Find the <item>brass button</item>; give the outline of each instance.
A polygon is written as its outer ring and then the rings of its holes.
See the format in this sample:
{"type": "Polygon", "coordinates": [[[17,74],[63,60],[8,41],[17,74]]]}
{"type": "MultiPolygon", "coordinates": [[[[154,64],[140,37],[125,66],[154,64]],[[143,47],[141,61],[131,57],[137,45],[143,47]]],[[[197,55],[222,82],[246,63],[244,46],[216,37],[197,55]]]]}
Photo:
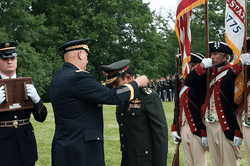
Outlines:
{"type": "Polygon", "coordinates": [[[134,114],[136,113],[132,113],[132,116],[136,115],[134,114]]]}
{"type": "Polygon", "coordinates": [[[17,116],[15,114],[14,118],[17,119],[17,116]]]}
{"type": "Polygon", "coordinates": [[[124,134],[121,134],[121,137],[124,137],[124,134]]]}
{"type": "Polygon", "coordinates": [[[222,118],[226,117],[224,116],[223,114],[222,118]]]}
{"type": "Polygon", "coordinates": [[[224,121],[224,125],[225,124],[228,122],[224,121]]]}
{"type": "Polygon", "coordinates": [[[121,113],[121,117],[122,116],[125,114],[121,113]]]}
{"type": "Polygon", "coordinates": [[[121,147],[124,148],[124,144],[122,144],[121,147]]]}
{"type": "Polygon", "coordinates": [[[98,138],[97,136],[97,140],[100,140],[99,136],[98,138]]]}
{"type": "Polygon", "coordinates": [[[121,122],[120,126],[122,127],[123,125],[121,122]]]}
{"type": "Polygon", "coordinates": [[[145,151],[145,154],[148,154],[148,151],[145,151]]]}

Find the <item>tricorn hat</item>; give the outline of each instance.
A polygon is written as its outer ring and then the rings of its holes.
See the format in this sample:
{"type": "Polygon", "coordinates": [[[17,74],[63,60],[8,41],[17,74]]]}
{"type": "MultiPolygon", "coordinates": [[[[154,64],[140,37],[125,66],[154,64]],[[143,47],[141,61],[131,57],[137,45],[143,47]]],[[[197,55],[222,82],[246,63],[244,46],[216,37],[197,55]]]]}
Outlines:
{"type": "Polygon", "coordinates": [[[16,57],[17,55],[16,50],[17,52],[16,47],[18,44],[17,42],[3,42],[5,43],[0,43],[0,58],[5,58],[16,57]]]}
{"type": "Polygon", "coordinates": [[[131,61],[127,59],[128,60],[123,60],[115,62],[109,65],[104,65],[100,66],[100,70],[101,70],[104,76],[106,76],[106,80],[105,82],[106,86],[108,86],[117,81],[121,75],[125,72],[129,73],[131,75],[133,74],[132,70],[129,66],[129,65],[131,62],[131,61]]]}
{"type": "Polygon", "coordinates": [[[200,63],[204,58],[204,56],[202,54],[198,53],[191,53],[191,61],[189,62],[194,63],[200,63]]]}
{"type": "Polygon", "coordinates": [[[209,42],[209,46],[210,52],[209,50],[210,54],[212,52],[218,52],[229,53],[227,54],[232,55],[232,50],[230,49],[226,43],[218,41],[211,41],[213,42],[209,42]]]}

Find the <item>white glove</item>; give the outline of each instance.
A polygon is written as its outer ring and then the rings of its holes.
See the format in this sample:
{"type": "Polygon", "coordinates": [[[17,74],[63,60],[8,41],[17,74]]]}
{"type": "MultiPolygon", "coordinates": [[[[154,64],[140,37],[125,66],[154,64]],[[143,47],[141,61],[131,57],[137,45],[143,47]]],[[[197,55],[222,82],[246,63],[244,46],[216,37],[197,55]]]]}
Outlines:
{"type": "Polygon", "coordinates": [[[26,84],[27,95],[30,97],[33,102],[33,103],[37,104],[40,100],[40,97],[37,92],[35,87],[33,86],[35,85],[30,84],[26,84]]]}
{"type": "Polygon", "coordinates": [[[4,86],[1,86],[0,89],[0,104],[6,99],[5,94],[4,86]]]}
{"type": "Polygon", "coordinates": [[[208,141],[207,137],[202,137],[202,144],[206,149],[208,146],[208,141]]]}
{"type": "Polygon", "coordinates": [[[240,146],[242,142],[242,138],[240,138],[236,136],[234,136],[234,145],[235,147],[239,147],[240,146]]]}
{"type": "Polygon", "coordinates": [[[212,61],[212,59],[210,58],[204,58],[201,63],[205,64],[204,65],[205,70],[207,68],[209,68],[213,66],[212,61]]]}
{"type": "Polygon", "coordinates": [[[249,53],[244,53],[246,54],[241,54],[240,56],[240,60],[242,64],[242,65],[249,64],[250,64],[250,59],[249,55],[250,57],[249,53]]]}
{"type": "Polygon", "coordinates": [[[173,140],[176,145],[179,144],[178,138],[180,141],[181,139],[181,138],[177,133],[175,130],[173,133],[172,131],[172,134],[173,140]]]}

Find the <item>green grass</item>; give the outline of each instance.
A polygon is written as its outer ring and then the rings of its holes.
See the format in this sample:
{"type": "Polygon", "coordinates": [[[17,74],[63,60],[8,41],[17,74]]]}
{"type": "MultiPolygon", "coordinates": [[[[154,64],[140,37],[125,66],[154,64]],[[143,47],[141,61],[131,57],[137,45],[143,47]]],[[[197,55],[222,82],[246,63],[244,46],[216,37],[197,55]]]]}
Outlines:
{"type": "MultiPolygon", "coordinates": [[[[115,106],[108,105],[104,105],[104,140],[105,160],[107,166],[120,166],[121,156],[119,138],[119,133],[118,126],[116,120],[115,110],[115,106]]],[[[38,161],[36,162],[36,166],[51,166],[51,145],[54,133],[54,117],[51,104],[49,103],[45,103],[48,110],[48,116],[44,123],[40,123],[31,118],[31,121],[34,127],[35,131],[36,138],[38,146],[38,161]]],[[[173,141],[171,133],[171,125],[173,121],[173,115],[174,103],[164,102],[163,105],[166,117],[167,118],[169,139],[168,161],[167,166],[172,166],[172,161],[176,147],[173,141]]],[[[242,154],[242,158],[240,161],[240,165],[243,166],[248,165],[245,153],[244,142],[241,146],[242,154]]],[[[185,166],[185,163],[183,155],[182,146],[180,146],[180,166],[185,166]]],[[[211,166],[211,163],[209,153],[208,154],[208,166],[211,166]]]]}

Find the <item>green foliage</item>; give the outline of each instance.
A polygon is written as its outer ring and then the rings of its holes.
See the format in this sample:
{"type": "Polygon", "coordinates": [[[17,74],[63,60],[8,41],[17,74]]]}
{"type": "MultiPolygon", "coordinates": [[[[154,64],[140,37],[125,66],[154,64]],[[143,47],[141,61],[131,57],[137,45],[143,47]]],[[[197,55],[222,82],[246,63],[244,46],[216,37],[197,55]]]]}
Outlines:
{"type": "MultiPolygon", "coordinates": [[[[175,73],[175,48],[179,46],[177,38],[174,30],[169,23],[171,20],[175,22],[173,15],[176,14],[162,8],[158,11],[151,12],[147,4],[143,4],[141,0],[128,0],[124,1],[118,0],[86,0],[82,1],[72,0],[53,0],[49,1],[39,0],[20,0],[16,1],[10,0],[0,1],[0,42],[11,41],[18,41],[18,74],[22,76],[31,76],[36,83],[44,101],[49,101],[49,88],[50,80],[58,69],[62,66],[63,60],[62,53],[56,49],[67,41],[85,38],[91,38],[89,43],[91,55],[88,60],[87,70],[96,77],[98,81],[105,79],[99,70],[99,66],[103,64],[108,64],[123,59],[129,59],[132,61],[131,66],[134,70],[134,74],[145,74],[147,77],[155,79],[169,74],[171,75],[175,73]],[[167,13],[167,16],[162,13],[167,13]]],[[[216,40],[224,41],[224,16],[226,0],[209,0],[209,41],[216,40]]],[[[191,29],[192,35],[191,51],[201,53],[205,55],[205,16],[204,5],[201,5],[192,11],[191,29]]],[[[248,8],[250,7],[248,2],[248,8]]]]}

